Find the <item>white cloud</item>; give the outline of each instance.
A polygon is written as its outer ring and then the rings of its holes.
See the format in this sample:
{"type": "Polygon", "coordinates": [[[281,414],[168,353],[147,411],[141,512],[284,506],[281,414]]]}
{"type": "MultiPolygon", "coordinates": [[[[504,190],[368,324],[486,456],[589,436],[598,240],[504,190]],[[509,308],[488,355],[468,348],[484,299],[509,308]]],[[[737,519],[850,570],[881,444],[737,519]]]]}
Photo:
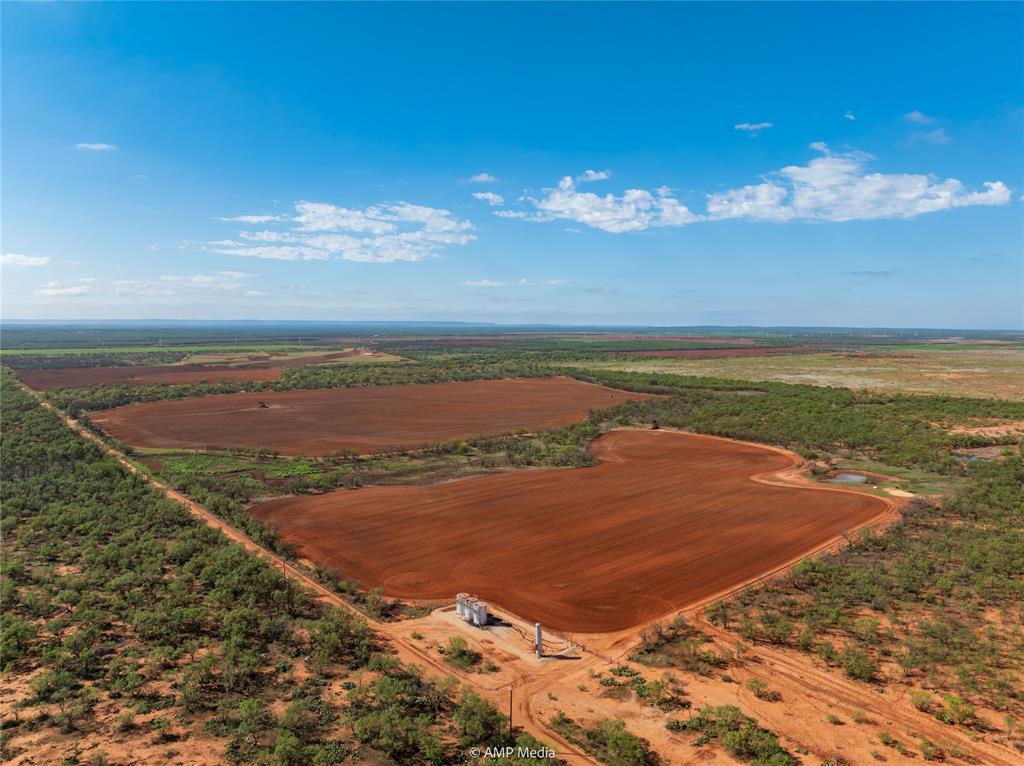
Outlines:
{"type": "Polygon", "coordinates": [[[269,293],[247,287],[244,281],[254,276],[250,273],[238,271],[220,271],[215,274],[175,275],[162,275],[156,280],[115,280],[111,284],[116,295],[122,297],[171,297],[206,294],[231,295],[250,297],[264,296],[269,293]]]}
{"type": "Polygon", "coordinates": [[[103,152],[118,151],[118,146],[106,143],[79,143],[74,146],[75,150],[84,151],[103,152]]]}
{"type": "Polygon", "coordinates": [[[496,183],[500,179],[486,172],[481,172],[469,177],[466,181],[469,183],[496,183]]]}
{"type": "Polygon", "coordinates": [[[773,123],[769,122],[761,122],[759,123],[740,123],[735,125],[733,129],[754,134],[760,131],[774,127],[773,123]]]}
{"type": "Polygon", "coordinates": [[[580,183],[606,180],[611,177],[611,172],[606,170],[604,171],[596,171],[589,169],[582,174],[576,177],[576,181],[580,183]]]}
{"type": "Polygon", "coordinates": [[[244,243],[231,241],[210,242],[212,252],[220,254],[274,260],[294,261],[307,260],[325,260],[330,256],[327,252],[310,247],[278,246],[248,246],[244,243]]]}
{"type": "Polygon", "coordinates": [[[849,110],[847,110],[843,115],[845,119],[850,121],[854,121],[856,120],[856,116],[849,110]]]}
{"type": "Polygon", "coordinates": [[[14,253],[5,253],[0,256],[0,265],[9,266],[35,267],[44,266],[50,262],[50,258],[46,256],[32,256],[14,253]]]}
{"type": "Polygon", "coordinates": [[[620,196],[609,194],[603,196],[577,190],[577,180],[570,176],[563,177],[556,188],[546,188],[540,197],[524,196],[523,201],[531,209],[495,211],[499,217],[537,222],[567,220],[612,233],[636,232],[656,227],[684,226],[692,223],[731,219],[759,221],[843,221],[894,218],[912,218],[925,213],[978,205],[1004,205],[1010,202],[1011,191],[1002,181],[986,181],[979,190],[970,190],[958,179],[919,174],[869,172],[866,165],[874,158],[860,151],[834,152],[823,142],[814,142],[810,148],[822,154],[803,165],[791,165],[766,175],[761,182],[706,195],[706,213],[695,213],[677,199],[667,186],[653,190],[629,189],[620,196]]]}
{"type": "Polygon", "coordinates": [[[539,220],[553,220],[551,217],[540,217],[528,212],[523,211],[505,210],[500,210],[498,211],[494,211],[494,215],[503,218],[514,219],[539,220]]]}
{"type": "Polygon", "coordinates": [[[653,227],[680,226],[699,220],[683,204],[669,195],[667,187],[662,187],[653,192],[641,189],[628,189],[620,196],[609,194],[602,196],[588,192],[581,192],[576,189],[577,180],[570,176],[564,176],[556,187],[544,189],[545,195],[539,198],[528,198],[536,213],[524,213],[520,211],[498,211],[498,215],[536,221],[569,220],[608,232],[619,233],[644,230],[653,227]]]}
{"type": "Polygon", "coordinates": [[[915,124],[921,124],[923,125],[935,123],[936,118],[923,113],[917,110],[915,110],[903,115],[903,119],[907,122],[915,124]]]}
{"type": "Polygon", "coordinates": [[[490,192],[476,192],[471,195],[477,199],[485,201],[492,206],[500,206],[504,204],[504,198],[498,194],[490,192]]]}
{"type": "Polygon", "coordinates": [[[946,133],[945,129],[940,127],[935,130],[915,133],[911,138],[912,141],[923,141],[935,144],[949,144],[953,139],[946,133]]]}
{"type": "Polygon", "coordinates": [[[565,284],[567,280],[561,279],[551,279],[540,282],[535,282],[525,277],[523,277],[513,282],[501,281],[484,279],[478,280],[465,281],[461,283],[464,287],[485,288],[508,287],[512,286],[521,287],[531,287],[545,285],[551,286],[565,284]]]}
{"type": "MultiPolygon", "coordinates": [[[[239,232],[238,240],[227,239],[207,243],[207,249],[220,254],[289,261],[339,259],[362,262],[418,261],[435,255],[446,246],[464,245],[474,239],[471,222],[455,219],[449,211],[405,202],[383,203],[364,208],[346,208],[322,202],[298,201],[295,205],[295,216],[280,216],[273,219],[285,223],[284,229],[239,232]]],[[[250,216],[231,219],[251,223],[267,223],[264,216],[250,216]]]]}
{"type": "Polygon", "coordinates": [[[287,242],[293,240],[293,236],[288,232],[282,232],[266,230],[257,232],[239,231],[239,237],[244,240],[250,241],[269,242],[287,242]]]}
{"type": "Polygon", "coordinates": [[[787,191],[781,184],[766,182],[760,184],[750,185],[724,192],[708,195],[707,206],[708,216],[714,219],[733,218],[747,218],[778,221],[789,220],[795,216],[785,203],[787,191]]]}
{"type": "Polygon", "coordinates": [[[872,156],[860,152],[834,153],[820,142],[811,147],[825,154],[802,166],[788,166],[774,173],[761,183],[708,195],[707,218],[714,220],[737,218],[773,221],[805,220],[810,221],[843,221],[888,218],[911,218],[924,213],[976,205],[1002,205],[1010,201],[1010,190],[1001,182],[986,182],[984,191],[968,191],[958,179],[942,179],[920,174],[887,174],[866,172],[865,166],[872,156]]]}
{"type": "Polygon", "coordinates": [[[46,297],[76,297],[88,294],[93,291],[91,284],[94,280],[92,279],[79,279],[68,282],[49,281],[36,290],[35,294],[46,297]]]}
{"type": "Polygon", "coordinates": [[[375,209],[371,208],[367,211],[356,209],[348,209],[325,203],[303,202],[296,203],[297,215],[294,219],[301,231],[321,231],[344,230],[354,232],[380,234],[394,231],[396,226],[374,215],[375,209]]]}
{"type": "Polygon", "coordinates": [[[220,217],[215,220],[233,222],[237,222],[251,224],[266,223],[284,220],[282,216],[267,214],[261,214],[257,215],[242,215],[226,217],[220,217]]]}

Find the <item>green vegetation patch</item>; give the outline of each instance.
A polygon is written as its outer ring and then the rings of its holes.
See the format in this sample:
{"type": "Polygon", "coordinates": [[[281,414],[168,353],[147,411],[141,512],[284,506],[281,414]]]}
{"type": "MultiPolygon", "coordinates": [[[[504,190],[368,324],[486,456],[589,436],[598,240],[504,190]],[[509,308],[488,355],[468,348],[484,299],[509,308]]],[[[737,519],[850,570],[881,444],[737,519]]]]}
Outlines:
{"type": "MultiPolygon", "coordinates": [[[[712,606],[707,615],[717,623],[737,631],[747,639],[794,647],[817,654],[852,678],[877,684],[892,678],[953,694],[967,706],[978,702],[1019,720],[1024,712],[1024,514],[1024,461],[1016,457],[973,467],[966,483],[956,494],[940,503],[916,501],[904,510],[901,521],[880,535],[866,533],[837,555],[803,561],[787,577],[712,606]]],[[[954,723],[963,716],[955,709],[947,713],[954,723]]]]}
{"type": "Polygon", "coordinates": [[[758,726],[756,719],[746,715],[737,707],[727,705],[716,707],[710,706],[701,709],[700,713],[687,721],[671,721],[666,725],[672,730],[699,732],[700,736],[694,741],[693,746],[698,747],[718,741],[734,757],[753,766],[795,766],[800,762],[780,745],[775,734],[758,726]]]}
{"type": "Polygon", "coordinates": [[[605,720],[589,726],[585,726],[570,718],[560,711],[551,721],[551,726],[565,737],[601,762],[610,766],[654,766],[661,762],[655,753],[650,751],[645,741],[628,731],[621,720],[605,720]]]}
{"type": "Polygon", "coordinates": [[[657,622],[641,632],[641,643],[632,656],[633,661],[654,667],[671,667],[698,673],[706,676],[728,664],[728,658],[706,645],[712,642],[711,638],[688,623],[682,616],[674,618],[667,626],[657,622]]]}

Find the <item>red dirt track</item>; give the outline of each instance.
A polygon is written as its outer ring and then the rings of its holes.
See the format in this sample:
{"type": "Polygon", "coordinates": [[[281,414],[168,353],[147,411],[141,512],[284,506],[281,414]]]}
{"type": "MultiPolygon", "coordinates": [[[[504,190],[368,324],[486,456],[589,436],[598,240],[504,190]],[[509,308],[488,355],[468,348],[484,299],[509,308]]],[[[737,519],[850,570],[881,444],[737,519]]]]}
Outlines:
{"type": "Polygon", "coordinates": [[[326,363],[360,354],[360,351],[345,351],[306,357],[274,359],[240,366],[224,366],[189,364],[179,365],[82,368],[63,368],[19,371],[18,375],[26,385],[35,390],[47,390],[61,388],[73,388],[103,385],[187,384],[201,382],[279,380],[284,368],[326,363]]]}
{"type": "Polygon", "coordinates": [[[601,436],[591,447],[602,463],[593,468],[531,471],[462,480],[429,487],[378,487],[272,500],[249,509],[254,516],[271,524],[305,558],[332,568],[365,587],[383,586],[386,595],[417,599],[451,598],[467,590],[528,620],[571,632],[602,633],[634,627],[776,569],[836,537],[884,515],[893,504],[881,498],[852,491],[768,484],[751,477],[793,467],[796,457],[771,448],[679,432],[623,430],[601,436]]]}
{"type": "Polygon", "coordinates": [[[489,380],[434,384],[307,390],[269,393],[245,393],[153,402],[106,410],[90,417],[94,423],[121,441],[138,447],[195,449],[246,446],[272,449],[286,455],[321,455],[350,448],[363,454],[383,447],[414,447],[451,439],[509,432],[521,428],[543,430],[582,421],[591,409],[605,408],[629,400],[649,399],[651,395],[621,391],[561,377],[551,378],[489,380]]]}

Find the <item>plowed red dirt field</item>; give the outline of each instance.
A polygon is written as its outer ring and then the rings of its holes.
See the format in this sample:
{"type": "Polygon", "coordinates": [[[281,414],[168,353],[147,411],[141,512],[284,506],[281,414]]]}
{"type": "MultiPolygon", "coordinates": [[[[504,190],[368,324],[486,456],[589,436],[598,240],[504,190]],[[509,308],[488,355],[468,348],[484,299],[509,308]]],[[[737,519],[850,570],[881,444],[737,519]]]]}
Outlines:
{"type": "Polygon", "coordinates": [[[123,442],[140,447],[187,448],[264,447],[288,455],[321,455],[346,449],[365,453],[377,448],[401,446],[414,447],[451,439],[514,431],[519,428],[543,430],[584,420],[589,410],[603,408],[629,400],[648,399],[650,395],[611,389],[563,377],[551,378],[489,380],[435,384],[231,394],[131,405],[94,414],[92,421],[123,442]]]}
{"type": "Polygon", "coordinates": [[[85,387],[97,385],[142,385],[154,383],[167,384],[185,384],[201,382],[275,380],[280,379],[284,367],[320,364],[359,355],[361,351],[345,351],[290,359],[276,359],[239,366],[224,366],[189,364],[179,365],[84,368],[65,368],[19,371],[19,376],[27,386],[36,390],[85,387]]]}
{"type": "Polygon", "coordinates": [[[884,515],[893,506],[881,498],[851,491],[767,484],[751,477],[792,467],[796,456],[761,446],[678,432],[623,430],[601,436],[591,447],[602,464],[592,468],[532,471],[461,480],[429,487],[377,487],[274,500],[249,509],[254,516],[271,524],[305,558],[325,565],[366,587],[383,586],[386,595],[408,598],[453,598],[458,591],[469,591],[524,618],[567,631],[598,633],[635,627],[782,566],[839,535],[884,515]]]}

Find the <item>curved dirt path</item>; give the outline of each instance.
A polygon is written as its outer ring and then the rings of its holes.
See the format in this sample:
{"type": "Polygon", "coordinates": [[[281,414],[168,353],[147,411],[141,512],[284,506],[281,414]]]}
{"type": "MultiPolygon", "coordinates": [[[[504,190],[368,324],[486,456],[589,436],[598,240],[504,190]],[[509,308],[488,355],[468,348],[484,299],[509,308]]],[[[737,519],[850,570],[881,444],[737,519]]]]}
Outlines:
{"type": "MultiPolygon", "coordinates": [[[[784,650],[756,643],[745,655],[746,661],[752,659],[771,671],[772,685],[783,691],[784,699],[787,686],[796,694],[826,702],[844,704],[905,728],[934,742],[945,740],[954,742],[989,766],[1020,766],[1020,756],[1009,749],[984,741],[976,740],[956,727],[941,723],[928,714],[917,710],[906,703],[906,693],[901,691],[895,698],[881,695],[870,686],[843,677],[818,665],[812,658],[801,655],[792,650],[784,650]]],[[[737,635],[711,624],[704,616],[702,607],[691,611],[689,615],[696,628],[720,640],[735,643],[737,635]]]]}

